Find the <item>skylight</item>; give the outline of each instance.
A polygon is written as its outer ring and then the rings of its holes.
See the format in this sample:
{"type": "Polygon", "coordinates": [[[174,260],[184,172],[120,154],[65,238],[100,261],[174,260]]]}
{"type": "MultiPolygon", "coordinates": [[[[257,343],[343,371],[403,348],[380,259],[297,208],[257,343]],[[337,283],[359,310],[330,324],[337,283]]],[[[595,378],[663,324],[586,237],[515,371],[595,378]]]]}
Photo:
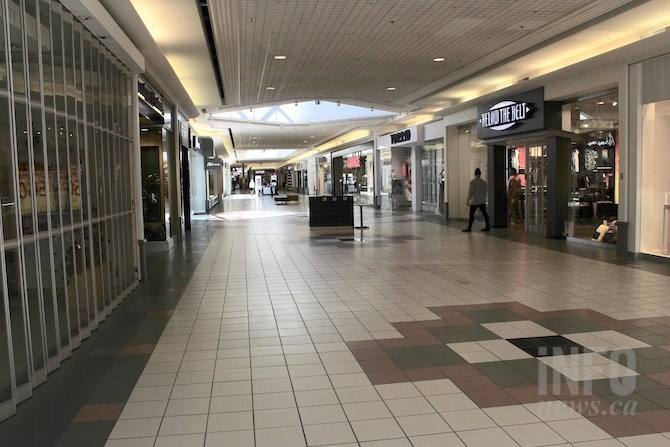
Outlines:
{"type": "Polygon", "coordinates": [[[212,114],[212,118],[222,120],[229,120],[290,125],[301,125],[330,122],[395,116],[394,112],[330,102],[326,101],[308,101],[265,107],[253,108],[235,111],[212,114]]]}

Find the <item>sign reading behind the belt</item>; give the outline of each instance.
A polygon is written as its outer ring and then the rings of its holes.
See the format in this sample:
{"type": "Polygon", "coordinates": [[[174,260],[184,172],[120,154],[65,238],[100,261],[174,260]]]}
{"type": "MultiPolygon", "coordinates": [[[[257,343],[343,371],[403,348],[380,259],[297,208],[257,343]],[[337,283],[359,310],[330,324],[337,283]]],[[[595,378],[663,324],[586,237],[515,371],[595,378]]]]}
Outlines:
{"type": "Polygon", "coordinates": [[[544,111],[544,89],[540,88],[506,98],[502,98],[498,101],[478,106],[478,119],[477,134],[480,139],[493,138],[518,133],[540,130],[545,128],[544,111]]]}

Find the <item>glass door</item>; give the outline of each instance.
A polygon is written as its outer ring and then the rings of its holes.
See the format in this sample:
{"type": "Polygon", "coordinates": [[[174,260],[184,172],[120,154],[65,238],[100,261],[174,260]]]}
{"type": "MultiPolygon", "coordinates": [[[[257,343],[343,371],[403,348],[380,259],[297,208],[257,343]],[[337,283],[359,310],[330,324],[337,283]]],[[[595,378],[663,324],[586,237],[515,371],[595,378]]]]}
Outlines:
{"type": "Polygon", "coordinates": [[[526,181],[525,194],[525,230],[529,232],[540,233],[546,231],[547,177],[546,173],[547,167],[547,146],[540,144],[530,144],[527,148],[525,177],[526,181]]]}
{"type": "Polygon", "coordinates": [[[437,160],[437,146],[427,145],[423,148],[421,161],[422,173],[421,179],[422,183],[422,211],[429,212],[434,212],[438,209],[437,187],[438,183],[437,160]]]}

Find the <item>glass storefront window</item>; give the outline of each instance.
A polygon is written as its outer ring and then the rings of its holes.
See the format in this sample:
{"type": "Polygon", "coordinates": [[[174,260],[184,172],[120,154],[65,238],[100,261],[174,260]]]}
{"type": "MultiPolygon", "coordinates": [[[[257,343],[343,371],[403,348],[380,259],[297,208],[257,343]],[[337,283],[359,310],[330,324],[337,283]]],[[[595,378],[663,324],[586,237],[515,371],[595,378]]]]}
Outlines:
{"type": "Polygon", "coordinates": [[[568,236],[583,239],[594,239],[599,242],[616,243],[616,222],[618,215],[618,184],[617,180],[619,151],[618,146],[618,93],[611,93],[564,105],[564,111],[568,112],[571,120],[570,127],[574,135],[570,155],[568,236]],[[594,237],[594,231],[602,225],[610,227],[607,237],[594,237]]]}
{"type": "Polygon", "coordinates": [[[422,187],[421,193],[422,201],[422,210],[428,212],[440,214],[444,203],[444,187],[445,175],[444,152],[444,144],[442,139],[426,142],[421,152],[421,165],[422,173],[421,177],[422,187]]]}

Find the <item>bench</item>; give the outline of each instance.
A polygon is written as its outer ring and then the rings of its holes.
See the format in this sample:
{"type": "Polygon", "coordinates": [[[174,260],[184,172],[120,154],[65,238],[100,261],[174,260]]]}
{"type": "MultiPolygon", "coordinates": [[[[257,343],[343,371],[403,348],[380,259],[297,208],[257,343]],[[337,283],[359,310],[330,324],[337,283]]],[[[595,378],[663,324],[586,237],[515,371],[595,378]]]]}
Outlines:
{"type": "Polygon", "coordinates": [[[285,204],[291,202],[298,202],[298,195],[296,194],[286,194],[288,195],[284,195],[276,196],[274,198],[274,203],[277,204],[285,204]]]}

